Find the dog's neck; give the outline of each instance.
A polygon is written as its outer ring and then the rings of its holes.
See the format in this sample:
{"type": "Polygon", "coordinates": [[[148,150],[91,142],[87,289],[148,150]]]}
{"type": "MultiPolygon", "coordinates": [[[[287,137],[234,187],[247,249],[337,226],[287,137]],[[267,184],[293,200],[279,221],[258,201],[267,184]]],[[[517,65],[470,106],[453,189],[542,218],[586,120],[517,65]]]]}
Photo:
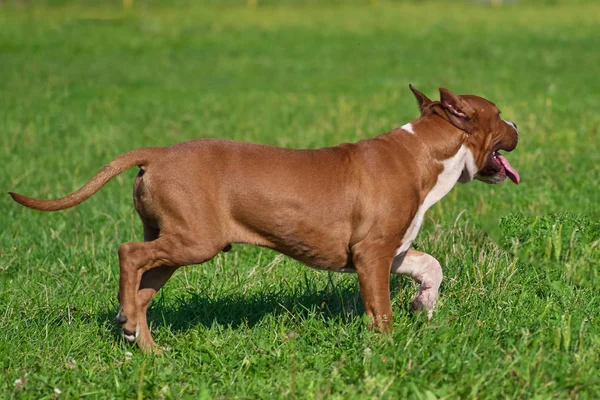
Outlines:
{"type": "Polygon", "coordinates": [[[415,138],[422,142],[425,146],[427,155],[432,162],[442,162],[452,157],[458,153],[461,146],[464,145],[468,137],[467,133],[461,130],[445,119],[436,114],[431,114],[417,119],[411,123],[415,138]]]}
{"type": "Polygon", "coordinates": [[[430,114],[411,122],[392,132],[397,141],[405,142],[409,140],[414,147],[414,156],[421,167],[421,202],[428,198],[429,207],[448,193],[457,182],[465,183],[473,179],[477,172],[477,167],[471,150],[467,147],[466,142],[468,135],[440,116],[430,114]]]}

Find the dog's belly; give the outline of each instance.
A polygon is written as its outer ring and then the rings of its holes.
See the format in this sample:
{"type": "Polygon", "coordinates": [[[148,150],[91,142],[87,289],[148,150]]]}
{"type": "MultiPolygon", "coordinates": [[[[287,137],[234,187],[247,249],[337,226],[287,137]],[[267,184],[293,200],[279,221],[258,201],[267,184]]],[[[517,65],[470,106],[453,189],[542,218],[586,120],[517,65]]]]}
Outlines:
{"type": "Polygon", "coordinates": [[[235,237],[232,238],[232,242],[252,244],[270,248],[299,261],[313,268],[331,270],[339,270],[348,266],[352,262],[350,250],[348,234],[351,230],[344,224],[339,222],[325,221],[318,222],[305,214],[303,217],[291,217],[288,212],[284,213],[279,209],[267,208],[271,218],[255,219],[252,213],[246,212],[243,218],[235,218],[235,237]],[[288,214],[286,219],[283,214],[288,214]]]}
{"type": "Polygon", "coordinates": [[[329,247],[325,246],[307,243],[292,239],[288,239],[284,242],[277,243],[274,249],[297,260],[310,267],[323,270],[338,271],[351,266],[351,257],[350,253],[340,246],[333,246],[329,247]]]}
{"type": "Polygon", "coordinates": [[[352,262],[348,244],[341,240],[339,236],[334,234],[324,226],[316,226],[308,227],[305,222],[301,226],[288,224],[283,225],[277,224],[260,224],[260,226],[248,226],[248,224],[238,225],[238,234],[231,242],[253,244],[270,248],[313,268],[329,270],[339,270],[349,266],[352,262]]]}

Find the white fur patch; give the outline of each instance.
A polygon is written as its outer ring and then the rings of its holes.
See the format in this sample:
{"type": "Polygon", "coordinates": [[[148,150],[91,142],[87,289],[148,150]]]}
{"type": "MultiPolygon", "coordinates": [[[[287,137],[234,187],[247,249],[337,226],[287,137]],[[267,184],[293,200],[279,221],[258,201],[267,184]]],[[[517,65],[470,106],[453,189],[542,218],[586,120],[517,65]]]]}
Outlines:
{"type": "Polygon", "coordinates": [[[416,256],[411,257],[407,256],[402,260],[398,258],[394,259],[391,270],[391,274],[397,274],[408,275],[412,277],[416,278],[423,272],[420,267],[426,264],[427,258],[432,257],[424,253],[423,254],[416,256]],[[403,263],[399,263],[400,260],[403,263]]]}
{"type": "Polygon", "coordinates": [[[464,183],[472,181],[478,172],[478,168],[471,150],[467,148],[465,158],[465,166],[462,173],[459,178],[458,182],[464,183]]]}
{"type": "MultiPolygon", "coordinates": [[[[128,335],[123,332],[123,336],[125,339],[126,340],[131,343],[135,342],[139,335],[140,329],[138,324],[136,327],[136,329],[133,335],[128,335]]],[[[116,318],[118,320],[121,315],[122,311],[122,307],[120,306],[118,310],[118,312],[116,318]]]]}
{"type": "Polygon", "coordinates": [[[515,123],[511,121],[503,120],[504,122],[510,126],[516,131],[517,131],[517,129],[515,123]]]}
{"type": "Polygon", "coordinates": [[[446,195],[455,185],[465,169],[473,168],[474,162],[473,155],[466,146],[462,145],[454,156],[441,162],[443,166],[443,170],[438,176],[437,182],[425,198],[423,202],[419,207],[401,242],[396,252],[396,256],[403,254],[410,248],[419,231],[423,221],[425,212],[434,204],[446,195]]]}
{"type": "Polygon", "coordinates": [[[413,310],[425,309],[427,311],[428,319],[431,319],[434,307],[438,297],[438,291],[443,278],[442,268],[439,262],[433,257],[425,253],[411,256],[409,252],[403,260],[398,258],[393,261],[391,272],[394,274],[400,274],[407,275],[420,283],[419,291],[413,300],[413,310]]]}
{"type": "Polygon", "coordinates": [[[138,326],[136,326],[136,329],[133,335],[128,335],[124,333],[123,334],[124,339],[131,343],[135,342],[139,336],[140,329],[138,324],[138,326]]]}
{"type": "Polygon", "coordinates": [[[414,135],[415,133],[412,123],[408,123],[404,125],[400,128],[414,135]]]}

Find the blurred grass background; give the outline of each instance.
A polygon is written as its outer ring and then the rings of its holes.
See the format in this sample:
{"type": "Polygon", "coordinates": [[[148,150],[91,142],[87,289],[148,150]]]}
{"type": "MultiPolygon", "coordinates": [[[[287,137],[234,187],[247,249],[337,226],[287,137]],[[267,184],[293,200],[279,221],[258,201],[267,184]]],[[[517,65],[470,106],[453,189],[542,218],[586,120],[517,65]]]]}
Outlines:
{"type": "Polygon", "coordinates": [[[597,76],[600,4],[590,1],[466,2],[434,1],[376,2],[258,1],[255,8],[242,1],[136,1],[127,9],[122,1],[4,1],[0,10],[0,188],[33,196],[58,197],[77,188],[113,157],[136,147],[166,145],[198,137],[220,137],[292,147],[313,148],[371,137],[414,119],[418,113],[408,82],[435,99],[439,87],[488,97],[520,128],[520,144],[508,157],[521,174],[523,183],[492,186],[477,182],[459,186],[429,212],[416,246],[440,259],[446,275],[435,320],[429,325],[408,310],[415,288],[406,278],[393,279],[395,330],[389,339],[364,331],[355,276],[318,273],[269,251],[242,246],[204,266],[184,269],[171,280],[150,310],[158,343],[173,348],[162,357],[144,356],[122,342],[111,321],[115,311],[118,276],[116,250],[123,241],[141,240],[141,227],[130,200],[134,169],[118,177],[93,198],[72,210],[47,215],[20,208],[7,195],[0,197],[0,355],[2,392],[12,397],[41,398],[59,388],[66,397],[301,397],[385,398],[408,397],[596,397],[599,393],[598,255],[600,182],[599,135],[600,81],[597,76]]]}

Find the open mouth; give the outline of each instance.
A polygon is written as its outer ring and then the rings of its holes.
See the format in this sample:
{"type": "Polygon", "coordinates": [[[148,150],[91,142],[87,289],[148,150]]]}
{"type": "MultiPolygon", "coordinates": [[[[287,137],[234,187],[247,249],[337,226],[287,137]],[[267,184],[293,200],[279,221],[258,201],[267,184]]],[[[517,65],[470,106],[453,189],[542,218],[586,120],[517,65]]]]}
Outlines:
{"type": "Polygon", "coordinates": [[[499,170],[501,175],[503,174],[516,184],[520,183],[520,177],[517,171],[511,165],[507,159],[497,151],[494,151],[491,156],[494,163],[499,170]]]}

